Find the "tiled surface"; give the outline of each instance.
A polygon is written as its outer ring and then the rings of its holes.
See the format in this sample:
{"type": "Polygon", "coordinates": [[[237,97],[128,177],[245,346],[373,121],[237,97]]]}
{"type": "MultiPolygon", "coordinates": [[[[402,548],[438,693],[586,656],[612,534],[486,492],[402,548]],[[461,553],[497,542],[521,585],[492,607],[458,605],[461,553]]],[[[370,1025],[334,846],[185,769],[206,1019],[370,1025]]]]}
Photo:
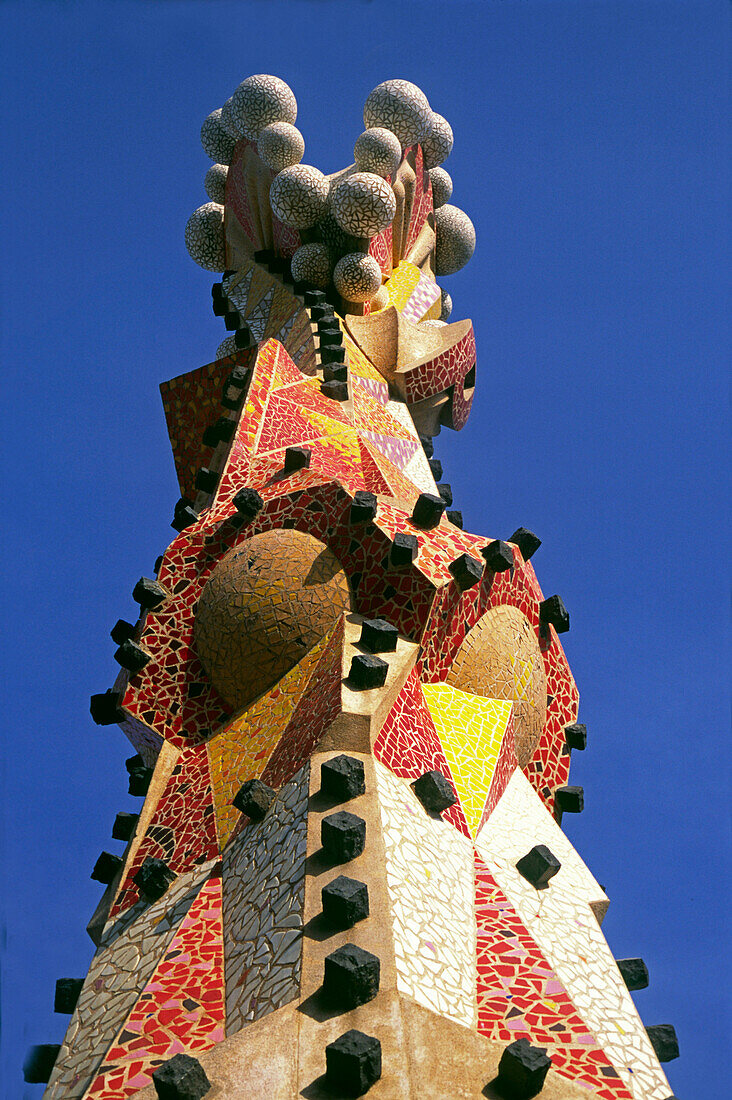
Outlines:
{"type": "Polygon", "coordinates": [[[226,849],[223,858],[224,945],[226,990],[226,1034],[230,1035],[298,996],[301,963],[309,767],[307,763],[280,791],[265,819],[260,824],[249,824],[226,849]]]}
{"type": "Polygon", "coordinates": [[[391,901],[398,990],[431,1009],[469,1027],[476,1025],[475,985],[476,961],[475,951],[476,933],[473,912],[473,849],[471,843],[448,823],[426,813],[407,781],[398,778],[376,760],[377,787],[386,855],[387,882],[391,901]]]}

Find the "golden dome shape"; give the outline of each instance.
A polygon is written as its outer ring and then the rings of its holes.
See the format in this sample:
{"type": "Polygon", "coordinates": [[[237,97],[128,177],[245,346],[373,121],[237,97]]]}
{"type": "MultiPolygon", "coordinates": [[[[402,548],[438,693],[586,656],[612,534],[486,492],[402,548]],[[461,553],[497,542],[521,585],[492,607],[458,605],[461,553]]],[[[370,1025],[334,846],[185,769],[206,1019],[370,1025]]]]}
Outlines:
{"type": "Polygon", "coordinates": [[[278,529],[254,536],[226,554],[213,570],[199,598],[194,625],[194,639],[197,652],[215,689],[237,711],[268,690],[325,636],[342,612],[352,609],[348,583],[339,561],[323,543],[308,534],[292,530],[278,529]]]}
{"type": "Polygon", "coordinates": [[[543,660],[536,633],[523,613],[513,606],[503,605],[487,611],[473,627],[462,642],[446,680],[460,690],[483,697],[514,702],[514,724],[516,753],[521,768],[527,764],[541,735],[546,715],[546,679],[543,660]]]}

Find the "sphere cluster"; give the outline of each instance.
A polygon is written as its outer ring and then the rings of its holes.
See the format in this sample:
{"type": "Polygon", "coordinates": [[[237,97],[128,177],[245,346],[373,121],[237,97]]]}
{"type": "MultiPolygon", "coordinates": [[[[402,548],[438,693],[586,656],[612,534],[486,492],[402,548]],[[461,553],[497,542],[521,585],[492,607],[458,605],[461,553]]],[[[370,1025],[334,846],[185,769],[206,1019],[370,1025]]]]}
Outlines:
{"type": "Polygon", "coordinates": [[[217,163],[212,165],[208,170],[204,179],[204,188],[209,198],[214,202],[223,205],[225,201],[225,189],[228,172],[228,167],[224,164],[217,163]]]}
{"type": "Polygon", "coordinates": [[[331,262],[328,248],[323,244],[316,242],[305,244],[298,248],[292,256],[291,265],[291,272],[293,279],[297,282],[305,282],[322,289],[326,288],[329,284],[331,272],[331,262]]]}
{"type": "Polygon", "coordinates": [[[453,274],[462,268],[472,257],[476,242],[475,229],[468,215],[454,205],[444,204],[435,213],[436,246],[435,251],[435,275],[442,276],[453,274]]]}
{"type": "Polygon", "coordinates": [[[307,228],[318,222],[326,212],[328,203],[329,187],[328,181],[320,171],[312,166],[298,164],[286,168],[277,175],[272,182],[269,195],[272,209],[277,218],[284,224],[298,228],[307,228]]]}
{"type": "Polygon", "coordinates": [[[274,76],[261,74],[248,77],[238,86],[231,98],[229,117],[239,136],[256,141],[262,129],[272,123],[279,122],[294,123],[297,115],[297,104],[293,92],[285,82],[274,76]]]}
{"type": "Polygon", "coordinates": [[[453,134],[451,126],[444,117],[432,111],[428,131],[422,141],[422,147],[425,169],[431,169],[437,167],[449,156],[453,146],[453,134]]]}
{"type": "Polygon", "coordinates": [[[369,301],[377,292],[381,286],[381,271],[377,262],[372,256],[361,252],[347,253],[336,263],[333,275],[334,284],[341,297],[350,302],[362,302],[369,301]]]}
{"type": "Polygon", "coordinates": [[[226,130],[221,122],[222,110],[219,108],[208,115],[201,126],[201,141],[204,151],[212,161],[223,164],[229,164],[231,160],[235,146],[235,139],[226,130]]]}
{"type": "Polygon", "coordinates": [[[452,179],[445,169],[438,167],[434,167],[429,170],[429,175],[432,187],[433,207],[436,210],[448,202],[452,195],[453,187],[452,179]]]}
{"type": "Polygon", "coordinates": [[[224,207],[214,202],[210,202],[203,205],[193,212],[188,220],[185,230],[185,241],[186,247],[194,262],[206,270],[216,272],[222,272],[226,269],[224,223],[223,225],[224,207]]]}
{"type": "Polygon", "coordinates": [[[396,172],[400,164],[402,152],[400,140],[390,131],[382,127],[374,127],[364,131],[357,140],[354,147],[354,161],[359,172],[365,172],[374,173],[382,177],[393,176],[396,172]]]}
{"type": "Polygon", "coordinates": [[[293,125],[287,122],[278,121],[269,124],[260,131],[257,141],[258,154],[265,164],[274,171],[278,172],[301,161],[305,148],[305,141],[299,130],[293,125]]]}
{"type": "Polygon", "coordinates": [[[388,227],[393,220],[396,210],[396,198],[391,187],[381,176],[368,172],[357,172],[344,178],[334,189],[331,195],[330,204],[333,215],[340,226],[347,233],[356,238],[371,237],[388,227]]]}
{"type": "Polygon", "coordinates": [[[382,127],[394,133],[404,148],[421,141],[428,131],[431,109],[426,96],[415,84],[402,79],[392,79],[383,82],[373,89],[367,98],[364,108],[364,124],[366,128],[382,127]]]}

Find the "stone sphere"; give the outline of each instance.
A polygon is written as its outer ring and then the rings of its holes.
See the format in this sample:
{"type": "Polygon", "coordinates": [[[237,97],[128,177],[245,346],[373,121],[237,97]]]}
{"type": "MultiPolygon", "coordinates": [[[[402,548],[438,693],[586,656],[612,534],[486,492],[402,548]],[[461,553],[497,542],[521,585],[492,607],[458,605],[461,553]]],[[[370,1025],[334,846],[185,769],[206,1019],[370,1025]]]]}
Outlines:
{"type": "Polygon", "coordinates": [[[536,632],[521,611],[505,604],[487,611],[470,630],[459,648],[446,680],[455,687],[474,695],[513,702],[515,746],[519,763],[522,767],[528,762],[542,733],[546,716],[547,690],[544,664],[536,632]]]}
{"type": "Polygon", "coordinates": [[[473,254],[476,242],[475,229],[469,217],[455,205],[445,204],[435,212],[435,229],[436,237],[435,260],[435,275],[442,276],[453,274],[465,266],[473,254]]]}
{"type": "Polygon", "coordinates": [[[235,336],[232,334],[223,340],[217,349],[215,358],[218,360],[233,354],[238,350],[235,341],[235,336]]]}
{"type": "Polygon", "coordinates": [[[225,201],[225,191],[228,168],[226,164],[214,164],[208,170],[204,179],[204,187],[207,194],[213,202],[223,205],[225,201]]]}
{"type": "Polygon", "coordinates": [[[424,93],[413,83],[400,79],[392,79],[379,84],[368,96],[364,109],[364,124],[366,128],[382,127],[394,133],[404,149],[422,140],[428,131],[431,109],[424,93]]]}
{"type": "Polygon", "coordinates": [[[431,169],[441,164],[449,155],[453,146],[453,134],[451,126],[444,117],[435,112],[431,112],[429,130],[421,143],[425,169],[431,169]]]}
{"type": "Polygon", "coordinates": [[[441,288],[441,307],[440,320],[446,322],[449,318],[453,309],[453,305],[451,295],[441,288]]]}
{"type": "Polygon", "coordinates": [[[327,287],[330,281],[332,267],[328,248],[320,243],[314,242],[303,245],[296,250],[292,257],[291,264],[291,272],[293,279],[297,282],[305,282],[315,287],[323,289],[327,287]]]}
{"type": "Polygon", "coordinates": [[[294,124],[297,114],[297,105],[295,97],[288,85],[284,81],[274,76],[261,74],[248,77],[237,88],[231,98],[231,116],[240,136],[256,141],[262,129],[272,123],[281,121],[294,124]]]}
{"type": "Polygon", "coordinates": [[[286,168],[278,174],[272,182],[269,195],[272,209],[276,216],[283,224],[298,228],[307,228],[318,222],[327,213],[329,186],[327,179],[318,169],[307,165],[298,164],[286,168]]]}
{"type": "Polygon", "coordinates": [[[360,252],[346,254],[338,261],[334,270],[333,279],[336,289],[343,299],[352,302],[363,302],[371,300],[381,286],[381,270],[376,260],[370,255],[360,252]]]}
{"type": "Polygon", "coordinates": [[[224,206],[214,202],[209,202],[196,209],[189,218],[185,230],[185,245],[192,259],[205,270],[221,273],[226,268],[224,222],[224,206]]]}
{"type": "Polygon", "coordinates": [[[348,581],[338,560],[323,543],[307,534],[294,530],[279,529],[256,535],[227,553],[215,567],[199,596],[194,625],[194,641],[197,653],[213,686],[232,708],[239,710],[272,687],[312,649],[335,624],[341,613],[352,609],[348,581]]]}
{"type": "Polygon", "coordinates": [[[301,161],[305,148],[305,142],[303,136],[297,128],[288,122],[274,122],[264,127],[260,132],[257,141],[258,154],[262,161],[273,170],[278,172],[301,161]]]}
{"type": "Polygon", "coordinates": [[[370,300],[370,312],[373,313],[386,308],[390,305],[391,300],[386,285],[382,285],[376,293],[370,300]]]}
{"type": "Polygon", "coordinates": [[[452,195],[453,187],[453,182],[447,171],[440,167],[435,167],[429,170],[429,176],[432,186],[433,208],[436,210],[448,202],[452,195]]]}
{"type": "Polygon", "coordinates": [[[206,154],[215,162],[227,165],[231,160],[235,145],[235,140],[226,130],[221,122],[222,110],[221,107],[207,116],[201,127],[201,143],[206,154]]]}
{"type": "Polygon", "coordinates": [[[224,130],[234,142],[238,141],[240,136],[233,113],[233,100],[231,96],[223,105],[221,109],[220,122],[224,130]]]}
{"type": "Polygon", "coordinates": [[[356,172],[340,181],[331,193],[330,200],[331,211],[337,222],[346,233],[357,238],[371,237],[390,226],[396,212],[396,197],[389,183],[380,176],[370,172],[356,172]]]}
{"type": "Polygon", "coordinates": [[[354,148],[354,156],[355,164],[359,172],[367,172],[376,174],[382,177],[393,176],[396,172],[401,161],[402,151],[400,140],[390,131],[382,127],[374,127],[364,131],[356,141],[354,148]]]}

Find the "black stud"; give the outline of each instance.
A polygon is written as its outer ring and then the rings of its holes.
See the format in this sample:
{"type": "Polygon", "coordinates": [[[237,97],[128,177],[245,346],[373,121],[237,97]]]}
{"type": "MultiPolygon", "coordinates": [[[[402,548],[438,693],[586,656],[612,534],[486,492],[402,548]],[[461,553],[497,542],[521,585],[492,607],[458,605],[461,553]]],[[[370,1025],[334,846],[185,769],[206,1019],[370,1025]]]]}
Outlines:
{"type": "Polygon", "coordinates": [[[443,474],[443,467],[441,461],[436,458],[429,458],[428,463],[433,477],[436,482],[439,482],[443,474]]]}
{"type": "Polygon", "coordinates": [[[227,297],[223,290],[221,282],[213,284],[211,289],[212,299],[212,304],[214,315],[219,316],[223,316],[226,312],[228,308],[227,301],[227,297]]]}
{"type": "Polygon", "coordinates": [[[201,1100],[211,1090],[211,1085],[201,1064],[195,1057],[183,1053],[179,1053],[153,1071],[152,1078],[159,1100],[201,1100]]]}
{"type": "Polygon", "coordinates": [[[129,775],[129,794],[136,796],[144,796],[147,792],[153,774],[153,770],[146,767],[142,759],[138,754],[124,761],[129,775]]]}
{"type": "Polygon", "coordinates": [[[323,915],[331,924],[339,928],[349,928],[369,916],[369,903],[367,884],[341,874],[321,889],[323,915]]]}
{"type": "Polygon", "coordinates": [[[171,522],[171,527],[180,533],[198,520],[199,516],[193,507],[191,502],[185,498],[181,498],[175,507],[173,520],[171,522]]]}
{"type": "Polygon", "coordinates": [[[370,654],[356,654],[352,659],[348,680],[350,687],[356,690],[367,690],[383,686],[386,680],[388,669],[388,663],[377,656],[370,654]]]}
{"type": "Polygon", "coordinates": [[[289,270],[289,263],[284,257],[278,256],[274,256],[269,262],[269,271],[275,274],[283,275],[289,270]]]}
{"type": "Polygon", "coordinates": [[[156,576],[158,575],[163,561],[163,555],[159,555],[156,559],[154,563],[154,568],[153,570],[156,576]]]}
{"type": "Polygon", "coordinates": [[[119,619],[110,632],[111,639],[119,646],[123,644],[127,640],[131,639],[135,631],[134,625],[123,619],[119,619]]]}
{"type": "Polygon", "coordinates": [[[335,346],[333,347],[321,347],[318,354],[322,365],[333,364],[345,364],[346,360],[346,354],[344,346],[335,346]]]}
{"type": "Polygon", "coordinates": [[[452,494],[451,484],[442,482],[437,485],[438,494],[444,502],[446,507],[453,505],[453,492],[452,494]]]}
{"type": "Polygon", "coordinates": [[[109,725],[124,721],[125,715],[120,706],[121,694],[109,688],[106,692],[92,695],[90,699],[90,712],[94,722],[98,725],[109,725]]]}
{"type": "Polygon", "coordinates": [[[309,308],[309,314],[312,322],[318,322],[326,318],[334,318],[335,314],[332,306],[327,303],[318,303],[320,304],[315,304],[309,308]]]}
{"type": "Polygon", "coordinates": [[[541,544],[542,540],[537,537],[534,533],[524,527],[520,527],[511,535],[507,541],[518,546],[525,561],[529,560],[541,544]]]}
{"type": "Polygon", "coordinates": [[[140,606],[143,611],[153,610],[162,604],[167,597],[167,592],[156,581],[149,578],[141,577],[133,589],[133,598],[140,606]]]}
{"type": "Polygon", "coordinates": [[[557,633],[562,633],[568,631],[570,626],[569,614],[566,609],[564,603],[559,595],[553,595],[539,604],[539,610],[540,622],[543,624],[551,624],[555,629],[557,633]]]}
{"type": "Polygon", "coordinates": [[[336,801],[346,801],[365,793],[364,764],[359,758],[342,754],[321,763],[321,791],[330,798],[336,801]]]}
{"type": "Polygon", "coordinates": [[[449,564],[448,568],[458,587],[461,591],[465,591],[473,587],[480,582],[484,568],[483,563],[469,554],[464,553],[449,564]]]}
{"type": "Polygon", "coordinates": [[[307,283],[302,281],[295,281],[293,284],[293,291],[296,296],[302,299],[309,288],[307,283]]]}
{"type": "Polygon", "coordinates": [[[176,877],[174,873],[163,860],[147,857],[133,877],[134,882],[143,897],[149,901],[155,901],[162,897],[176,877]]]}
{"type": "Polygon", "coordinates": [[[274,250],[269,249],[260,249],[254,251],[253,258],[256,263],[261,265],[268,266],[275,256],[274,250]]]}
{"type": "Polygon", "coordinates": [[[551,1058],[546,1055],[546,1048],[531,1045],[525,1037],[510,1044],[504,1051],[499,1062],[498,1086],[507,1100],[526,1100],[539,1094],[551,1065],[551,1058]]]}
{"type": "Polygon", "coordinates": [[[485,560],[487,568],[494,572],[503,572],[513,567],[514,563],[513,554],[510,547],[507,543],[500,540],[494,540],[481,549],[481,554],[485,560]]]}
{"type": "Polygon", "coordinates": [[[371,653],[393,652],[397,649],[398,631],[395,626],[383,619],[363,619],[359,644],[371,653]]]}
{"type": "Polygon", "coordinates": [[[264,506],[264,500],[257,491],[250,487],[245,487],[237,492],[233,497],[232,502],[240,516],[249,521],[255,518],[264,506]]]}
{"type": "Polygon", "coordinates": [[[103,884],[107,885],[112,882],[122,866],[123,861],[121,857],[103,851],[98,858],[91,873],[90,878],[103,884]]]}
{"type": "Polygon", "coordinates": [[[123,668],[127,670],[133,675],[139,673],[147,664],[151,659],[150,654],[136,643],[128,639],[120,645],[114,654],[114,658],[123,668]]]}
{"type": "Polygon", "coordinates": [[[556,789],[555,794],[555,798],[556,804],[562,812],[575,813],[583,812],[584,804],[584,789],[580,786],[563,786],[556,789]]]}
{"type": "Polygon", "coordinates": [[[334,1094],[352,1097],[362,1096],[381,1077],[382,1069],[381,1045],[378,1039],[352,1028],[326,1047],[326,1082],[334,1094]]]}
{"type": "Polygon", "coordinates": [[[247,325],[243,324],[235,333],[234,339],[235,345],[238,350],[243,350],[254,346],[256,342],[251,331],[247,325]]]}
{"type": "Polygon", "coordinates": [[[359,490],[355,493],[349,516],[349,523],[354,524],[363,523],[372,521],[376,515],[378,506],[376,496],[371,492],[359,490]]]}
{"type": "Polygon", "coordinates": [[[439,496],[431,493],[421,493],[415,503],[411,517],[411,522],[420,528],[430,530],[438,525],[446,507],[445,501],[439,496]]]}
{"type": "Polygon", "coordinates": [[[324,315],[323,317],[317,320],[317,329],[319,334],[321,335],[326,332],[334,332],[341,333],[341,327],[335,315],[324,315]]]}
{"type": "Polygon", "coordinates": [[[649,983],[649,975],[647,967],[642,958],[617,959],[617,964],[624,981],[627,987],[630,991],[640,990],[648,987],[649,983]]]}
{"type": "Polygon", "coordinates": [[[337,331],[326,330],[320,333],[320,348],[341,346],[342,342],[342,334],[339,327],[337,331]]]}
{"type": "Polygon", "coordinates": [[[284,464],[283,468],[286,473],[292,473],[310,466],[311,456],[311,449],[303,446],[291,446],[286,448],[284,464]]]}
{"type": "Polygon", "coordinates": [[[221,442],[229,442],[233,436],[234,430],[236,426],[236,421],[227,417],[223,416],[218,418],[216,422],[208,427],[204,432],[202,440],[205,446],[215,447],[221,442]]]}
{"type": "Polygon", "coordinates": [[[309,307],[325,303],[326,301],[326,296],[324,290],[312,288],[305,291],[304,295],[305,305],[309,307]]]}
{"type": "Polygon", "coordinates": [[[323,377],[326,382],[334,381],[343,382],[347,382],[348,374],[348,369],[345,363],[332,363],[334,364],[325,365],[323,371],[323,377]]]}
{"type": "Polygon", "coordinates": [[[112,830],[112,838],[126,842],[131,838],[135,831],[136,826],[139,819],[139,814],[134,814],[125,812],[121,812],[116,815],[112,830]]]}
{"type": "Polygon", "coordinates": [[[220,472],[203,466],[196,474],[195,483],[195,488],[199,491],[210,494],[214,492],[218,483],[220,476],[220,472]]]}
{"type": "Polygon", "coordinates": [[[524,856],[520,858],[516,864],[516,868],[525,879],[537,888],[547,885],[550,880],[561,868],[561,864],[548,847],[540,844],[535,846],[524,856]]]}
{"type": "Polygon", "coordinates": [[[404,568],[410,565],[417,557],[419,545],[417,537],[409,533],[403,532],[397,532],[394,536],[390,547],[389,556],[389,563],[392,568],[404,568]]]}
{"type": "Polygon", "coordinates": [[[247,816],[253,821],[257,822],[263,819],[270,807],[276,795],[276,791],[258,779],[253,779],[247,781],[242,785],[232,803],[241,813],[247,816]]]}
{"type": "Polygon", "coordinates": [[[349,398],[348,384],[347,380],[339,380],[334,379],[325,381],[321,385],[321,393],[328,398],[340,402],[346,402],[349,398]]]}
{"type": "Polygon", "coordinates": [[[419,434],[419,440],[421,445],[427,458],[429,459],[433,457],[434,451],[434,446],[432,438],[430,436],[419,434]]]}
{"type": "Polygon", "coordinates": [[[679,1048],[677,1036],[674,1027],[668,1024],[662,1025],[652,1025],[645,1028],[659,1062],[665,1062],[671,1061],[679,1057],[679,1048]]]}
{"type": "Polygon", "coordinates": [[[345,944],[327,956],[324,961],[323,991],[326,998],[344,1010],[348,1010],[371,1001],[378,993],[380,978],[380,961],[378,957],[354,944],[345,944]]]}
{"type": "Polygon", "coordinates": [[[328,856],[335,862],[347,862],[359,856],[364,850],[366,835],[366,824],[363,819],[346,811],[339,811],[321,819],[321,840],[322,846],[328,856]]]}
{"type": "Polygon", "coordinates": [[[565,743],[570,749],[585,750],[587,743],[587,729],[585,723],[573,723],[564,726],[565,743]]]}
{"type": "Polygon", "coordinates": [[[453,788],[448,779],[438,771],[433,770],[425,773],[410,784],[419,800],[427,811],[438,814],[451,806],[458,800],[453,788]]]}
{"type": "Polygon", "coordinates": [[[449,522],[451,523],[459,529],[464,529],[464,523],[462,511],[448,509],[445,514],[449,522]]]}
{"type": "Polygon", "coordinates": [[[60,1044],[41,1044],[31,1047],[23,1063],[23,1075],[25,1083],[48,1083],[60,1050],[60,1044]]]}
{"type": "Polygon", "coordinates": [[[229,388],[243,391],[248,386],[251,376],[251,369],[242,365],[237,365],[232,370],[227,377],[224,384],[225,389],[229,388]]]}
{"type": "Polygon", "coordinates": [[[238,311],[236,310],[228,309],[223,315],[226,330],[231,332],[237,330],[243,322],[238,311]]]}
{"type": "Polygon", "coordinates": [[[57,980],[55,988],[54,1007],[54,1012],[62,1014],[70,1014],[74,1011],[84,984],[84,979],[63,978],[57,980]]]}

